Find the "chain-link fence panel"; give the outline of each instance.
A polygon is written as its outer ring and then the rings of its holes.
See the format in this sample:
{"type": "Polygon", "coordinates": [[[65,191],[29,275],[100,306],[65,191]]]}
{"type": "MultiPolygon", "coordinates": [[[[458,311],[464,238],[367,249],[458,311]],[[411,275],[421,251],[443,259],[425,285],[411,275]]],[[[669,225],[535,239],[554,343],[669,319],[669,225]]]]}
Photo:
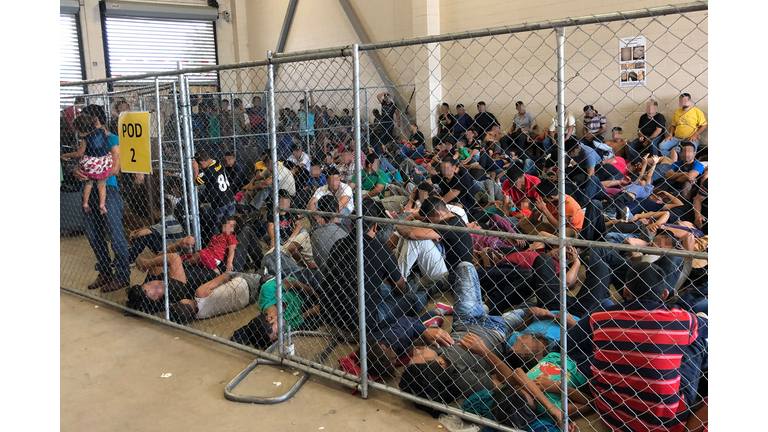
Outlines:
{"type": "MultiPolygon", "coordinates": [[[[566,418],[581,430],[627,427],[633,430],[676,430],[706,404],[707,388],[707,19],[706,4],[692,4],[301,53],[277,54],[263,62],[202,68],[219,77],[219,88],[197,88],[183,77],[160,75],[156,86],[142,78],[83,85],[85,103],[109,107],[102,123],[109,125],[125,109],[150,111],[152,137],[162,136],[162,152],[154,143],[152,161],[164,161],[162,176],[122,173],[117,181],[130,268],[125,274],[119,236],[110,236],[113,213],[83,212],[81,185],[71,174],[75,167],[63,165],[62,222],[90,228],[62,238],[62,284],[84,290],[95,273],[90,266],[117,277],[123,272],[135,287],[103,296],[167,317],[197,330],[272,353],[258,353],[366,392],[368,387],[397,394],[435,415],[442,412],[503,430],[563,428],[566,418]],[[181,235],[166,243],[167,254],[144,241],[167,207],[165,231],[181,235]],[[158,283],[157,271],[165,272],[168,283],[158,283]]],[[[62,113],[62,153],[76,150],[75,108],[62,113]]]]}
{"type": "Polygon", "coordinates": [[[422,220],[442,225],[467,226],[520,234],[504,241],[492,233],[460,235],[426,227],[413,229],[396,225],[387,245],[394,251],[402,276],[413,278],[409,286],[427,286],[426,310],[441,315],[441,304],[453,305],[452,325],[441,317],[420,316],[458,343],[443,349],[414,348],[409,364],[401,369],[368,365],[371,369],[389,371],[388,391],[402,391],[422,398],[417,404],[444,412],[447,405],[515,427],[558,423],[567,415],[583,430],[629,425],[633,430],[674,429],[705,403],[707,358],[706,179],[707,12],[669,9],[665,13],[621,14],[611,17],[590,17],[504,29],[377,44],[361,47],[361,87],[385,77],[392,83],[415,85],[413,98],[389,90],[383,105],[412,108],[410,130],[403,142],[391,139],[399,153],[389,157],[406,184],[385,184],[386,195],[372,197],[387,209],[388,217],[422,220]],[[557,323],[564,311],[569,319],[557,323]]]}

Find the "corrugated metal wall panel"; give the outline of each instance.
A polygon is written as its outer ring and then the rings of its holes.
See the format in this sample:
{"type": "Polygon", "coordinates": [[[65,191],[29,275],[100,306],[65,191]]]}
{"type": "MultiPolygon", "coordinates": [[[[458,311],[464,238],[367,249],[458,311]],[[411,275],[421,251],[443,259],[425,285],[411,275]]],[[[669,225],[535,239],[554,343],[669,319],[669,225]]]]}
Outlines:
{"type": "MultiPolygon", "coordinates": [[[[77,30],[76,15],[70,14],[62,14],[60,17],[60,49],[59,54],[60,62],[60,82],[79,81],[83,79],[82,63],[77,30]]],[[[75,95],[83,94],[83,87],[60,87],[60,106],[62,109],[73,104],[75,95]]]]}
{"type": "MultiPolygon", "coordinates": [[[[216,51],[213,21],[160,20],[137,18],[115,18],[106,16],[106,28],[110,73],[112,77],[176,69],[176,62],[181,61],[185,67],[203,66],[216,64],[216,51]]],[[[215,72],[203,74],[190,75],[190,82],[202,85],[217,85],[217,76],[215,72]]],[[[171,80],[176,78],[166,76],[163,80],[171,80]]]]}

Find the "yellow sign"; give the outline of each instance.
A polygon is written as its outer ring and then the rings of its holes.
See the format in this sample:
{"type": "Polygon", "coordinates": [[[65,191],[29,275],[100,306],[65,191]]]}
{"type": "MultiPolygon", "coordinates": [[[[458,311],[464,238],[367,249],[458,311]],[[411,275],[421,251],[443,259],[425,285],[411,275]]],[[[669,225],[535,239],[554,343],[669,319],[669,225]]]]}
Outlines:
{"type": "Polygon", "coordinates": [[[120,114],[118,122],[118,133],[120,149],[120,155],[121,171],[129,173],[152,173],[150,146],[150,112],[125,112],[120,114]]]}

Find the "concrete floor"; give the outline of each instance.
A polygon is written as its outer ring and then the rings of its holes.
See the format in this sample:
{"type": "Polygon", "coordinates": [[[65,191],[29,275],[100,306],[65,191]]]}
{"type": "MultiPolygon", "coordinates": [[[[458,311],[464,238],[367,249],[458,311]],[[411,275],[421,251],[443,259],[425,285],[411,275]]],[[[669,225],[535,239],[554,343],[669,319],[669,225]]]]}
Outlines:
{"type": "MultiPolygon", "coordinates": [[[[124,430],[149,431],[202,431],[235,430],[315,431],[322,427],[326,431],[415,431],[436,430],[439,423],[401,399],[381,392],[372,392],[370,400],[365,401],[341,386],[313,376],[294,397],[278,405],[255,405],[230,402],[223,398],[223,387],[254,359],[251,355],[147,320],[124,317],[121,311],[63,292],[60,296],[61,319],[61,430],[78,432],[124,430]],[[160,378],[163,373],[172,373],[170,378],[160,378]]],[[[293,370],[261,365],[235,389],[244,394],[277,395],[291,386],[298,378],[292,375],[293,370]],[[272,382],[282,382],[279,388],[272,382]]]]}
{"type": "MultiPolygon", "coordinates": [[[[382,392],[371,391],[371,400],[363,402],[340,385],[314,377],[293,398],[282,404],[269,406],[247,405],[226,401],[223,396],[223,387],[253,360],[251,355],[147,320],[124,317],[122,312],[67,293],[61,293],[61,429],[78,431],[123,429],[138,430],[217,430],[233,426],[253,426],[253,422],[277,430],[362,430],[435,430],[439,422],[399,398],[382,392]],[[160,378],[161,373],[173,373],[170,378],[160,378]]],[[[85,236],[61,237],[60,248],[60,284],[82,290],[95,279],[94,258],[85,236]]],[[[260,367],[238,387],[238,393],[271,396],[281,394],[299,378],[271,367],[260,367]],[[279,388],[271,383],[282,382],[279,388]]],[[[258,305],[251,305],[239,311],[190,323],[190,327],[226,338],[258,314],[258,305]]],[[[321,340],[296,338],[297,355],[311,359],[327,345],[321,340]]],[[[601,431],[606,430],[595,413],[577,422],[580,431],[601,431]]],[[[327,366],[338,367],[338,359],[354,351],[355,347],[341,344],[324,361],[327,366]]],[[[96,290],[89,293],[120,303],[126,302],[125,289],[103,295],[96,290]]],[[[131,273],[131,284],[140,284],[145,276],[134,268],[131,273]]],[[[428,307],[435,301],[453,302],[450,292],[432,299],[428,307]]],[[[450,329],[450,316],[442,328],[450,329]]],[[[396,387],[396,378],[387,383],[396,387]]]]}

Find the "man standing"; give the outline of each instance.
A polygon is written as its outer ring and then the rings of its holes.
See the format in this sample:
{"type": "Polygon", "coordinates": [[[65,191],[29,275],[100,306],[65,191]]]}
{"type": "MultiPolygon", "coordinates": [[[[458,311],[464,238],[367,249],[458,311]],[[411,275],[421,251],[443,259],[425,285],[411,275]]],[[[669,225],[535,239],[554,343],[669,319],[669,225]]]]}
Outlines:
{"type": "Polygon", "coordinates": [[[313,94],[310,90],[309,94],[310,100],[308,108],[308,112],[305,108],[306,101],[302,98],[299,102],[299,110],[298,114],[299,122],[299,134],[303,139],[304,145],[308,147],[310,143],[310,141],[314,139],[314,133],[315,115],[313,111],[315,104],[313,94]]]}
{"type": "Polygon", "coordinates": [[[205,185],[205,192],[208,196],[215,215],[215,225],[214,232],[224,216],[233,216],[235,212],[235,206],[234,193],[232,192],[231,183],[229,176],[221,163],[212,159],[205,151],[199,151],[193,164],[193,168],[196,179],[195,186],[205,185]]]}
{"type": "Polygon", "coordinates": [[[644,157],[649,154],[652,155],[659,155],[659,144],[664,137],[665,126],[666,120],[663,114],[658,113],[658,102],[654,100],[649,100],[646,105],[646,114],[640,117],[638,125],[638,138],[629,144],[630,160],[634,160],[639,155],[644,157]]]}
{"type": "Polygon", "coordinates": [[[252,99],[252,106],[244,111],[248,117],[248,121],[247,123],[250,127],[250,134],[256,134],[255,141],[257,145],[257,157],[267,148],[268,136],[267,138],[266,111],[262,106],[262,99],[258,96],[254,96],[252,99]]]}
{"type": "Polygon", "coordinates": [[[698,151],[700,136],[708,126],[704,113],[696,107],[693,107],[690,94],[684,93],[679,96],[679,109],[675,111],[669,132],[669,136],[661,142],[659,148],[663,156],[670,157],[672,148],[676,147],[681,141],[689,141],[694,144],[694,148],[698,151]]]}
{"type": "Polygon", "coordinates": [[[401,127],[400,113],[392,100],[389,92],[385,91],[377,95],[377,99],[381,104],[381,115],[380,124],[382,128],[381,140],[383,145],[387,145],[395,140],[394,130],[394,120],[396,117],[398,129],[401,127]]]}
{"type": "Polygon", "coordinates": [[[477,106],[478,114],[475,115],[474,120],[474,124],[479,135],[478,138],[479,140],[483,140],[487,131],[489,131],[494,123],[498,124],[498,122],[493,114],[487,111],[486,110],[486,105],[484,101],[478,101],[477,106]]]}
{"type": "MultiPolygon", "coordinates": [[[[95,281],[88,286],[89,290],[101,288],[101,292],[111,292],[130,285],[130,275],[128,245],[123,233],[122,218],[123,200],[118,191],[118,185],[115,177],[120,171],[120,156],[119,139],[117,135],[109,134],[109,140],[110,152],[113,160],[113,164],[106,185],[106,214],[92,211],[83,214],[86,231],[89,243],[97,259],[96,269],[99,273],[95,281]],[[108,234],[113,255],[115,260],[111,259],[106,239],[108,234]],[[111,269],[113,265],[115,269],[114,276],[111,269]]],[[[107,121],[104,109],[97,105],[89,105],[81,111],[93,117],[97,128],[103,128],[107,121]]],[[[91,208],[98,208],[98,194],[92,192],[89,198],[91,208]]],[[[73,174],[80,181],[88,180],[77,167],[73,174]]]]}

